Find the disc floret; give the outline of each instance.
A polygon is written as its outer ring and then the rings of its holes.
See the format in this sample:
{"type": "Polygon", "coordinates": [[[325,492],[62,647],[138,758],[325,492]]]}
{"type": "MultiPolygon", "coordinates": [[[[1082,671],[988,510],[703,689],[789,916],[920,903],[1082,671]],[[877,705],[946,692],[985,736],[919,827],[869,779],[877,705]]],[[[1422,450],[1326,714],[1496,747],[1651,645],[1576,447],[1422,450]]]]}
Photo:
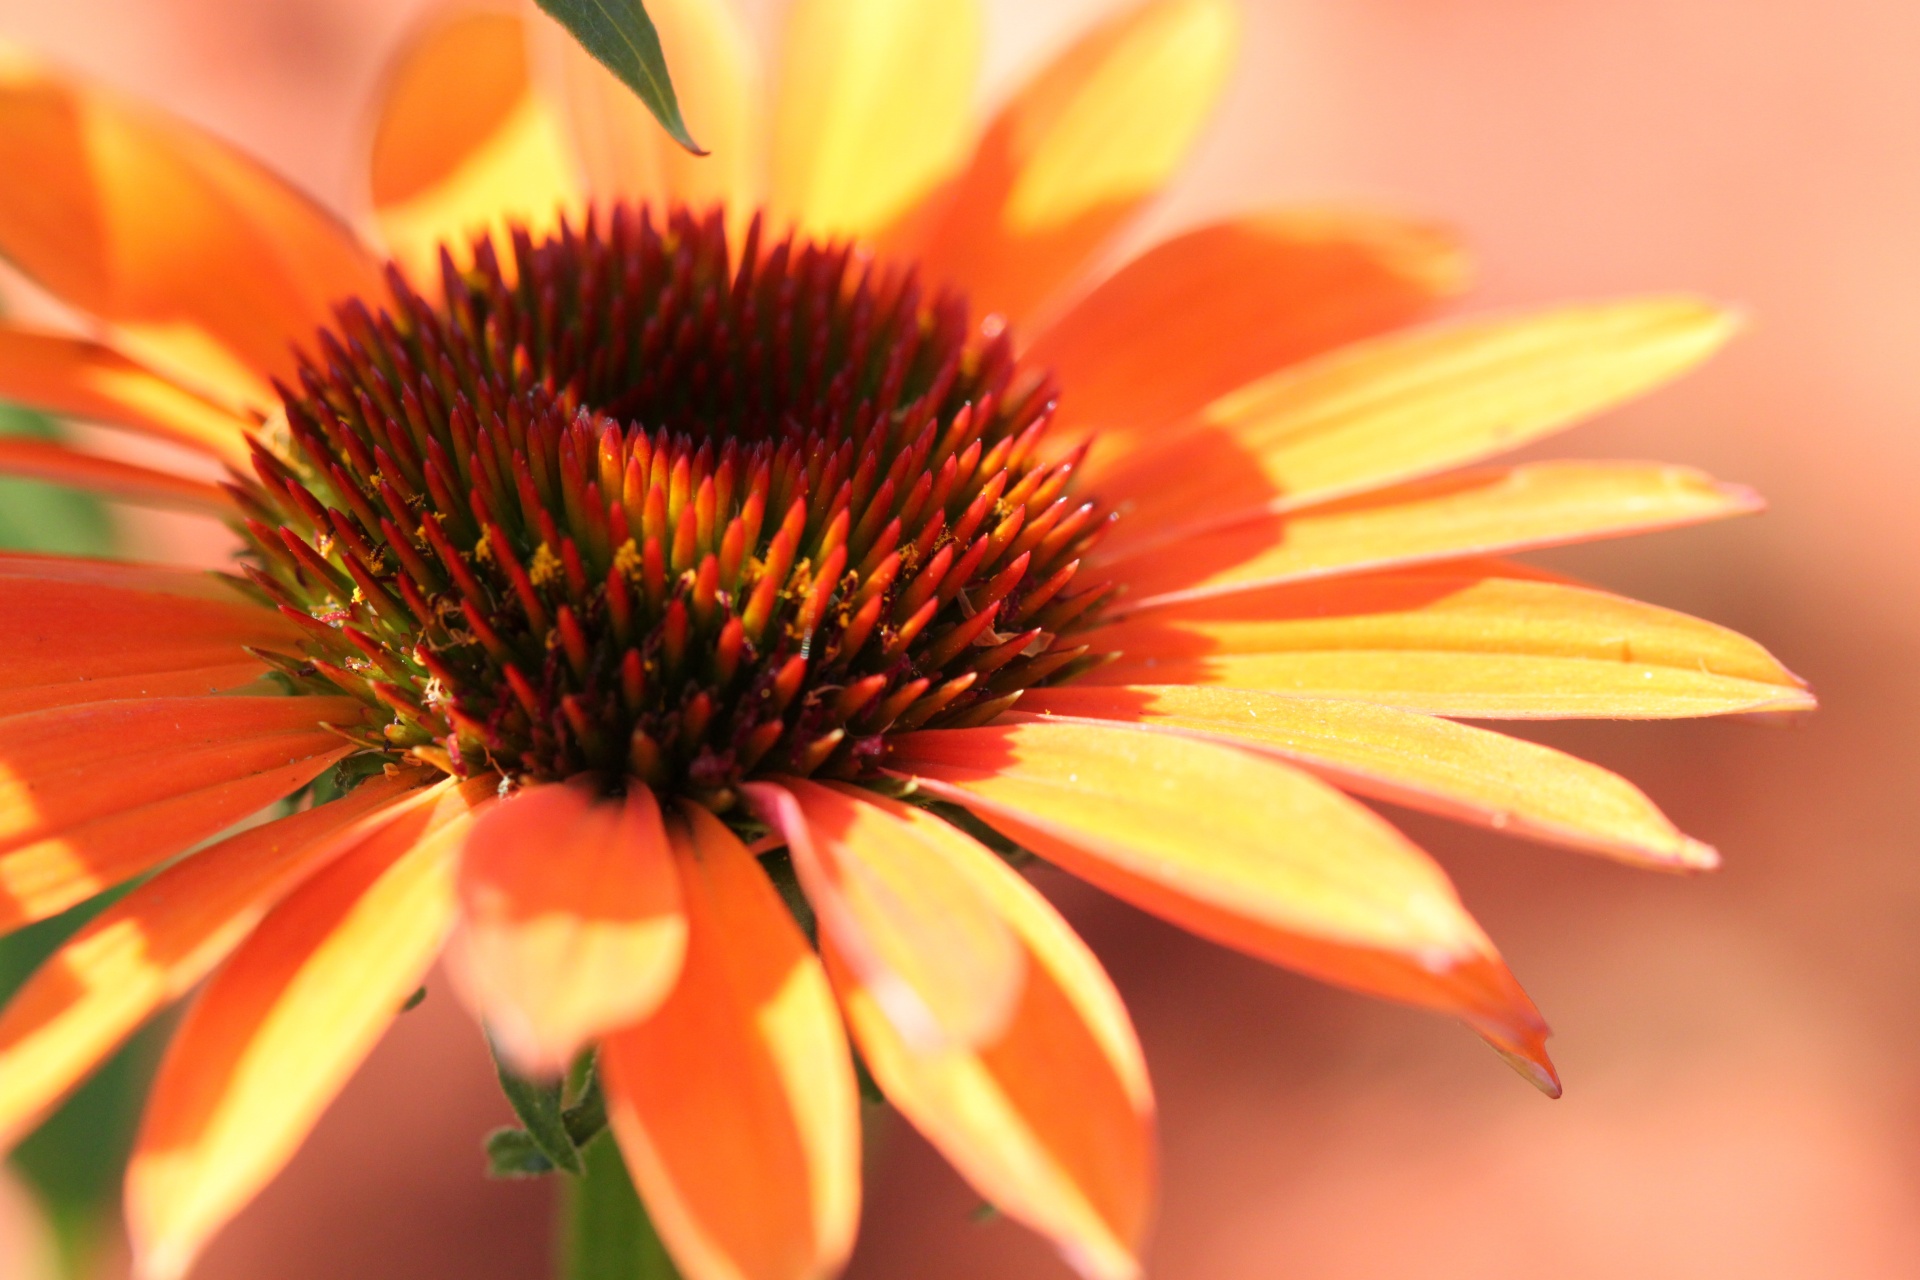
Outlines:
{"type": "Polygon", "coordinates": [[[302,627],[301,651],[270,656],[299,688],[354,693],[380,712],[363,743],[467,776],[496,770],[517,783],[592,772],[633,778],[726,808],[738,781],[759,770],[856,777],[882,754],[889,731],[989,720],[1034,684],[1066,677],[1091,660],[1072,633],[1102,593],[1076,581],[1076,568],[1104,517],[1072,488],[1077,457],[1043,450],[1055,392],[1049,378],[1021,367],[999,325],[972,326],[964,301],[841,245],[788,239],[765,249],[757,218],[735,256],[720,217],[620,207],[540,242],[516,231],[505,260],[482,238],[463,267],[444,251],[437,301],[389,269],[390,306],[348,302],[302,366],[299,389],[283,388],[285,438],[254,446],[256,480],[241,486],[252,582],[302,627]]]}

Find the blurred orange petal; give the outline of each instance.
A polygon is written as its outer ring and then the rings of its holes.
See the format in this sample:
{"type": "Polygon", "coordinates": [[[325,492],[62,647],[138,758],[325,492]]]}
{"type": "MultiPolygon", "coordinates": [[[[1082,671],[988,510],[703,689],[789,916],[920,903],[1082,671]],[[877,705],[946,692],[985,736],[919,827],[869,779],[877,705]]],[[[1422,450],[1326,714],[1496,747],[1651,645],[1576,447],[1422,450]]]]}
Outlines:
{"type": "Polygon", "coordinates": [[[23,437],[0,437],[0,473],[87,490],[100,496],[217,518],[236,516],[237,509],[230,495],[217,485],[161,470],[80,451],[52,441],[23,437]]]}
{"type": "Polygon", "coordinates": [[[529,65],[526,27],[518,17],[506,12],[470,11],[435,16],[416,36],[388,73],[370,159],[373,210],[382,241],[420,288],[437,291],[440,275],[439,254],[443,243],[462,261],[471,238],[488,233],[503,242],[509,223],[524,225],[537,239],[557,229],[561,216],[578,212],[583,194],[559,109],[536,91],[529,65]]]}
{"type": "Polygon", "coordinates": [[[249,420],[184,388],[105,345],[82,338],[0,325],[0,398],[52,414],[131,430],[183,445],[238,464],[246,459],[245,433],[252,425],[249,420]]]}
{"type": "Polygon", "coordinates": [[[999,1034],[1017,1005],[1025,974],[1023,951],[980,886],[963,872],[968,865],[953,850],[974,841],[934,815],[879,797],[796,779],[746,784],[745,793],[787,842],[800,883],[826,932],[905,1037],[919,1046],[984,1043],[999,1034]]]}
{"type": "Polygon", "coordinates": [[[245,406],[273,403],[268,376],[293,377],[292,342],[307,340],[337,299],[369,292],[377,282],[370,259],[348,229],[313,201],[246,157],[196,128],[68,77],[47,72],[16,52],[0,49],[0,172],[34,177],[0,185],[0,254],[59,297],[116,327],[121,345],[191,384],[245,406]]]}
{"type": "Polygon", "coordinates": [[[592,782],[532,787],[490,808],[476,823],[462,856],[459,877],[461,921],[449,954],[450,969],[503,1055],[526,1075],[558,1075],[590,1040],[649,1014],[670,992],[685,953],[687,926],[658,804],[647,787],[633,786],[623,801],[599,798],[592,782]]]}
{"type": "Polygon", "coordinates": [[[914,733],[898,738],[889,765],[933,795],[965,805],[1036,853],[1123,899],[1211,939],[1330,982],[1459,1015],[1496,1043],[1535,1062],[1542,1082],[1551,1080],[1544,1049],[1545,1025],[1437,864],[1376,815],[1309,774],[1269,757],[1205,741],[1127,727],[1033,721],[987,728],[914,733]]]}
{"type": "Polygon", "coordinates": [[[219,832],[310,781],[349,750],[349,744],[320,724],[328,716],[344,724],[357,720],[360,706],[348,699],[214,696],[100,703],[0,718],[0,929],[8,929],[56,913],[219,832]]]}
{"type": "Polygon", "coordinates": [[[683,818],[669,820],[690,933],[685,964],[673,995],[650,1018],[605,1040],[600,1051],[612,1125],[637,1187],[680,1272],[690,1280],[812,1280],[837,1274],[852,1248],[860,1200],[860,1133],[857,1090],[845,1038],[824,973],[777,893],[737,838],[706,811],[689,806],[683,818]]]}
{"type": "Polygon", "coordinates": [[[1101,1280],[1126,1280],[1140,1274],[1140,1254],[1154,1194],[1153,1105],[1144,1062],[1124,1007],[1096,959],[1041,895],[991,853],[970,841],[941,847],[939,854],[987,894],[1026,952],[1029,977],[1008,1027],[988,1043],[972,1048],[916,1046],[902,1036],[874,994],[828,939],[822,949],[864,1060],[890,1100],[995,1207],[1053,1240],[1081,1274],[1101,1280]]]}
{"type": "Polygon", "coordinates": [[[982,22],[977,0],[798,0],[788,18],[773,120],[770,203],[776,233],[791,220],[804,234],[864,238],[885,229],[963,165],[972,136],[974,83],[981,54],[982,22]]]}
{"type": "Polygon", "coordinates": [[[155,1081],[126,1182],[127,1215],[139,1272],[147,1280],[180,1280],[208,1240],[280,1170],[425,976],[455,918],[454,867],[459,840],[469,831],[471,799],[492,790],[486,783],[461,790],[447,784],[433,804],[416,806],[378,829],[274,908],[204,990],[176,1033],[155,1081]]]}
{"type": "Polygon", "coordinates": [[[235,949],[272,905],[339,850],[341,836],[379,810],[425,797],[413,780],[374,779],[340,800],[249,829],[167,868],[101,914],[43,964],[0,1014],[0,1148],[12,1143],[151,1014],[186,993],[235,949]]]}
{"type": "Polygon", "coordinates": [[[1656,718],[1807,709],[1814,703],[1801,682],[1758,644],[1731,630],[1666,609],[1571,584],[1452,572],[1440,565],[1425,573],[1379,575],[1266,588],[1150,610],[1095,634],[1095,643],[1120,655],[1085,678],[1091,683],[1211,685],[1366,700],[1420,712],[1478,718],[1656,718]]]}
{"type": "Polygon", "coordinates": [[[1020,91],[995,119],[955,189],[924,253],[934,276],[962,286],[978,307],[1020,322],[1087,268],[1093,256],[1144,202],[1162,189],[1185,158],[1224,87],[1238,39],[1238,16],[1232,0],[1151,0],[1088,34],[1020,91]]]}
{"type": "Polygon", "coordinates": [[[1376,705],[1230,688],[1155,685],[1116,688],[1074,687],[1033,690],[1022,697],[1021,710],[1043,716],[1111,720],[1212,737],[1281,755],[1349,792],[1651,867],[1702,871],[1719,864],[1713,849],[1682,834],[1637,787],[1607,770],[1544,746],[1440,718],[1376,705]]]}
{"type": "Polygon", "coordinates": [[[1494,555],[1661,530],[1754,513],[1762,504],[1750,490],[1718,482],[1692,469],[1660,464],[1613,462],[1544,462],[1513,467],[1456,473],[1285,516],[1258,516],[1223,528],[1139,550],[1108,546],[1105,570],[1128,587],[1128,605],[1139,608],[1302,580],[1474,556],[1494,555]]]}
{"type": "Polygon", "coordinates": [[[1512,318],[1474,318],[1359,343],[1248,385],[1212,403],[1189,425],[1156,433],[1101,465],[1096,454],[1093,481],[1115,501],[1129,505],[1131,519],[1161,538],[1182,527],[1206,527],[1257,510],[1289,510],[1425,476],[1512,450],[1645,393],[1700,362],[1722,346],[1736,327],[1731,315],[1713,305],[1683,296],[1570,307],[1512,318]],[[1200,466],[1198,460],[1217,455],[1251,465],[1200,466]]]}
{"type": "Polygon", "coordinates": [[[1465,283],[1466,258],[1454,238],[1435,227],[1356,211],[1278,210],[1210,224],[1165,241],[1125,265],[1034,340],[1030,359],[1061,378],[1061,426],[1108,433],[1175,424],[1231,390],[1282,367],[1414,320],[1465,283]]]}

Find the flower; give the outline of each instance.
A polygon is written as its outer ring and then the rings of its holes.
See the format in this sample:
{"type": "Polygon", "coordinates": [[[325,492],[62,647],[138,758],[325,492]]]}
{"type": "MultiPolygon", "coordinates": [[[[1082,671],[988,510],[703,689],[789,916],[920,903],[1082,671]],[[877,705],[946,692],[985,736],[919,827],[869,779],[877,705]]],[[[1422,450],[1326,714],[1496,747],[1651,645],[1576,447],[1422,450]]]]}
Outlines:
{"type": "Polygon", "coordinates": [[[140,1022],[205,979],[162,1064],[128,1180],[130,1226],[144,1275],[172,1278],[281,1166],[439,957],[512,1066],[549,1076],[594,1047],[616,1139],[667,1245],[695,1280],[829,1276],[849,1253],[859,1204],[858,1098],[848,1036],[883,1092],[992,1203],[1051,1238],[1088,1276],[1136,1276],[1153,1180],[1151,1088],[1124,1010],[1093,956],[1009,863],[1021,848],[1210,938],[1348,987],[1459,1016],[1550,1093],[1545,1024],[1436,865],[1354,794],[1663,869],[1714,865],[1631,784],[1590,764],[1461,720],[1740,714],[1811,706],[1799,682],[1755,644],[1720,628],[1514,564],[1508,553],[1743,514],[1755,499],[1678,467],[1608,462],[1467,468],[1652,388],[1717,348],[1733,324],[1709,304],[1664,297],[1408,327],[1459,287],[1459,252],[1438,230],[1370,214],[1270,212],[1199,227],[1098,278],[1099,250],[1174,173],[1225,77],[1236,28],[1228,0],[1156,0],[1095,30],[1012,98],[976,139],[970,108],[979,19],[967,1],[801,0],[771,112],[762,116],[747,46],[718,0],[676,0],[656,12],[708,162],[676,154],[584,55],[507,15],[449,17],[412,48],[391,80],[373,149],[368,240],[224,144],[13,54],[0,63],[0,162],[0,253],[90,319],[92,337],[0,328],[0,396],[184,445],[233,468],[225,484],[38,442],[5,442],[0,464],[223,518],[243,540],[239,575],[47,556],[0,556],[0,927],[20,926],[154,871],[72,940],[0,1016],[0,1136],[16,1136],[140,1022]],[[180,856],[290,794],[296,809],[180,856]]]}

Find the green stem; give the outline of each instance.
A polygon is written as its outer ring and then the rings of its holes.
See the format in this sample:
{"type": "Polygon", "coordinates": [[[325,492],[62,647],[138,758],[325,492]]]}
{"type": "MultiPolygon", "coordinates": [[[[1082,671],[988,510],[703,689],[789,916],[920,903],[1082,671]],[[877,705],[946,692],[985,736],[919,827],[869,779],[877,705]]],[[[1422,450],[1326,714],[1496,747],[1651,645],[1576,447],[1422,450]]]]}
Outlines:
{"type": "Polygon", "coordinates": [[[659,1239],[633,1187],[612,1136],[604,1134],[583,1148],[584,1176],[565,1179],[565,1234],[562,1261],[563,1280],[679,1280],[679,1275],[659,1239]]]}

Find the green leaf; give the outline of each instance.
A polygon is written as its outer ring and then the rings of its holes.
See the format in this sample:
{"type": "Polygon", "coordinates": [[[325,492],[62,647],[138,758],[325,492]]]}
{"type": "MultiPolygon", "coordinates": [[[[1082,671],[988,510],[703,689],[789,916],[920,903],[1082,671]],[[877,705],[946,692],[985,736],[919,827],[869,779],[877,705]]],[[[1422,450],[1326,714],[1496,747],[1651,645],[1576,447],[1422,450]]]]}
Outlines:
{"type": "Polygon", "coordinates": [[[511,1127],[503,1127],[490,1133],[485,1140],[485,1149],[488,1160],[488,1176],[499,1179],[516,1179],[540,1176],[554,1172],[554,1166],[541,1151],[527,1131],[511,1127]]]}
{"type": "MultiPolygon", "coordinates": [[[[113,524],[102,503],[84,492],[5,476],[0,479],[0,549],[98,556],[110,554],[114,549],[113,524]]],[[[57,425],[41,415],[7,405],[0,405],[0,435],[48,439],[60,438],[57,425]]]]}
{"type": "Polygon", "coordinates": [[[584,1148],[586,1176],[568,1183],[561,1275],[566,1280],[679,1280],[679,1276],[632,1185],[614,1140],[606,1136],[584,1148]]]}
{"type": "MultiPolygon", "coordinates": [[[[501,1063],[496,1052],[495,1057],[498,1076],[503,1092],[524,1127],[529,1142],[554,1167],[577,1175],[583,1171],[579,1152],[565,1124],[563,1100],[563,1082],[558,1080],[549,1083],[530,1081],[515,1074],[501,1063]]],[[[493,1140],[489,1138],[488,1149],[491,1157],[493,1140]]]]}
{"type": "Polygon", "coordinates": [[[562,24],[592,55],[635,92],[665,130],[684,148],[696,155],[708,154],[688,134],[655,29],[641,0],[537,0],[541,8],[562,24]]]}

